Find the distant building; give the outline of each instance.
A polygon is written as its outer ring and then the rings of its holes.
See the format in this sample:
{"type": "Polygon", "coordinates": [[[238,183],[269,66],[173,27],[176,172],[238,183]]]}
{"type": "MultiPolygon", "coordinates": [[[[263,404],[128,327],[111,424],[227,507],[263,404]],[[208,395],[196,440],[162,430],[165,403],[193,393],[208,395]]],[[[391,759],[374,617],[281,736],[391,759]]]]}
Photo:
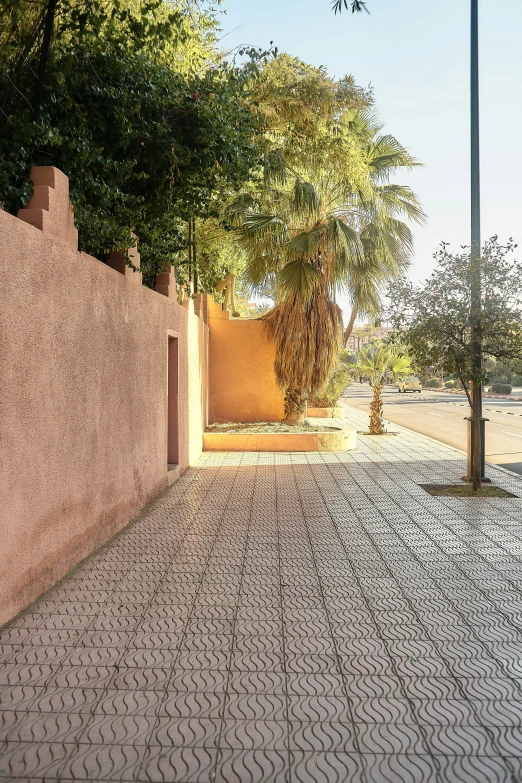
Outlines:
{"type": "Polygon", "coordinates": [[[362,326],[354,328],[347,343],[348,350],[355,353],[368,342],[375,339],[384,339],[395,330],[394,328],[385,326],[376,326],[369,324],[365,324],[362,326]]]}

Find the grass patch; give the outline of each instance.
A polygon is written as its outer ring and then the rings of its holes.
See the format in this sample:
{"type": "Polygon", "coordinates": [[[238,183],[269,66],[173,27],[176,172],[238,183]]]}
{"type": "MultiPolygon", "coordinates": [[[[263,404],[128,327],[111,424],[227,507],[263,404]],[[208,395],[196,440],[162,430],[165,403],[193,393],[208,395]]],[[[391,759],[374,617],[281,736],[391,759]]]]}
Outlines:
{"type": "Polygon", "coordinates": [[[469,498],[474,497],[484,498],[491,497],[510,497],[512,498],[519,497],[497,486],[483,486],[478,490],[475,493],[471,484],[462,483],[464,484],[450,485],[426,484],[419,485],[432,496],[459,497],[469,498]]]}
{"type": "Polygon", "coordinates": [[[244,423],[232,422],[211,424],[207,426],[206,432],[211,433],[267,433],[271,434],[292,433],[306,433],[329,432],[339,431],[339,428],[335,428],[330,426],[312,425],[307,421],[293,425],[284,424],[279,422],[264,422],[244,423]]]}

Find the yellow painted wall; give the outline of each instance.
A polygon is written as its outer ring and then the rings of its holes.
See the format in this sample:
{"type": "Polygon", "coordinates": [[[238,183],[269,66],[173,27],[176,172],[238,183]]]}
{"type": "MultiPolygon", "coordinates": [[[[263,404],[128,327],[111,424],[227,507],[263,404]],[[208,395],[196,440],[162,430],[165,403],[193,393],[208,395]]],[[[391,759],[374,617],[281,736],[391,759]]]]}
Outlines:
{"type": "Polygon", "coordinates": [[[263,421],[277,421],[283,418],[283,395],[277,385],[273,368],[275,355],[275,346],[267,337],[263,322],[258,320],[245,320],[213,318],[209,307],[209,422],[240,421],[244,422],[263,421]]]}

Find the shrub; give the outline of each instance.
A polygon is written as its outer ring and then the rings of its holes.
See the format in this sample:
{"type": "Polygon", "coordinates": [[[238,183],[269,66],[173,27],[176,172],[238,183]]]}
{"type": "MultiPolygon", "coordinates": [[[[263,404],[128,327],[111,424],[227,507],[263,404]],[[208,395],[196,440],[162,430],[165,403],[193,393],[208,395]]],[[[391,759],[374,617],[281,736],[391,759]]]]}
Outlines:
{"type": "Polygon", "coordinates": [[[522,386],[522,375],[512,375],[512,386],[517,387],[518,387],[522,386]]]}
{"type": "Polygon", "coordinates": [[[341,396],[346,386],[350,384],[352,380],[352,372],[350,367],[342,361],[332,374],[323,392],[309,397],[308,402],[309,407],[334,407],[341,396]]]}
{"type": "Polygon", "coordinates": [[[512,388],[511,384],[503,383],[494,383],[491,387],[491,392],[499,394],[504,394],[508,395],[511,394],[512,388]]]}
{"type": "Polygon", "coordinates": [[[440,383],[439,378],[432,378],[427,381],[426,387],[430,388],[438,388],[440,383]]]}
{"type": "Polygon", "coordinates": [[[454,380],[450,380],[445,382],[444,387],[450,389],[454,389],[456,386],[456,381],[454,380]]]}

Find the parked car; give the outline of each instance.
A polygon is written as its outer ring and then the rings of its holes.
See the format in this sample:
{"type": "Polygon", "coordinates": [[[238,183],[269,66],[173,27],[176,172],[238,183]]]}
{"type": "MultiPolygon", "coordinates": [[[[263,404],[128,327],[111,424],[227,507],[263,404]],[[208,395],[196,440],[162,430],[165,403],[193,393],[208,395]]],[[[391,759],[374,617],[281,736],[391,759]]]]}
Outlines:
{"type": "Polygon", "coordinates": [[[398,389],[399,393],[404,393],[408,391],[421,392],[422,388],[421,382],[419,378],[415,376],[408,376],[398,381],[398,389]]]}

